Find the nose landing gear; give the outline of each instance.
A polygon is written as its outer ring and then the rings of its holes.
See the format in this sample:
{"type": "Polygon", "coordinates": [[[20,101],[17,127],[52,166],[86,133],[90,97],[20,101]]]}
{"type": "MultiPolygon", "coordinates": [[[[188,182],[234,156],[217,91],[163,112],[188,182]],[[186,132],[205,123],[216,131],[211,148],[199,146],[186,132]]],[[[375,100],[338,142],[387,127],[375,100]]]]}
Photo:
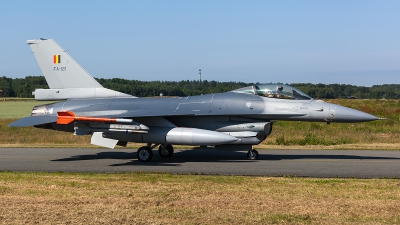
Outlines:
{"type": "Polygon", "coordinates": [[[250,160],[257,160],[259,156],[259,154],[257,150],[249,150],[247,154],[247,158],[250,160]]]}

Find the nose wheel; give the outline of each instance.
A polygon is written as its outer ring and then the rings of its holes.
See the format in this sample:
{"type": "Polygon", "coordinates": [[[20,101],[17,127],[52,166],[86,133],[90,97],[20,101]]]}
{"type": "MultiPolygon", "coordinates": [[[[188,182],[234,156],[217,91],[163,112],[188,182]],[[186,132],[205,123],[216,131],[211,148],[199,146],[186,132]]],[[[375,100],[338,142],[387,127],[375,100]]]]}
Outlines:
{"type": "Polygon", "coordinates": [[[249,160],[257,160],[259,156],[259,154],[257,150],[250,150],[249,152],[248,150],[247,157],[249,160]]]}

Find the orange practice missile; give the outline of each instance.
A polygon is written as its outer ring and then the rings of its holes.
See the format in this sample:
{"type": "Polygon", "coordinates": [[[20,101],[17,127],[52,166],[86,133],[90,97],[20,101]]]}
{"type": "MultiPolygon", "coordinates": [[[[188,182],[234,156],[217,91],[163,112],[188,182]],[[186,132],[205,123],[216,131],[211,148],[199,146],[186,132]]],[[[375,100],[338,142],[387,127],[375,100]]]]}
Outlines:
{"type": "Polygon", "coordinates": [[[89,117],[81,117],[75,116],[75,114],[71,111],[61,111],[56,113],[58,114],[57,120],[57,124],[68,124],[74,121],[82,121],[97,122],[101,122],[114,123],[118,122],[123,123],[131,123],[134,121],[131,119],[127,119],[109,118],[89,117]]]}

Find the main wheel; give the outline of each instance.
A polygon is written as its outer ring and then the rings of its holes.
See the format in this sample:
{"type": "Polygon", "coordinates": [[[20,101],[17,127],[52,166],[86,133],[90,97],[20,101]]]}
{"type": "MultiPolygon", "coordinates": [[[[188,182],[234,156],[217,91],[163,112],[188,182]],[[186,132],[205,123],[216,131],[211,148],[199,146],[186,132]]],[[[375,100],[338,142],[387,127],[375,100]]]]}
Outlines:
{"type": "Polygon", "coordinates": [[[147,162],[151,161],[152,157],[153,157],[153,153],[151,149],[148,147],[142,147],[138,149],[137,153],[137,157],[139,161],[143,162],[147,162]]]}
{"type": "Polygon", "coordinates": [[[258,151],[256,150],[250,150],[249,152],[248,150],[247,157],[247,158],[251,160],[255,160],[258,159],[259,155],[258,151]]]}
{"type": "Polygon", "coordinates": [[[160,145],[159,149],[158,151],[160,156],[164,158],[167,158],[172,156],[174,152],[173,146],[171,145],[160,145]]]}

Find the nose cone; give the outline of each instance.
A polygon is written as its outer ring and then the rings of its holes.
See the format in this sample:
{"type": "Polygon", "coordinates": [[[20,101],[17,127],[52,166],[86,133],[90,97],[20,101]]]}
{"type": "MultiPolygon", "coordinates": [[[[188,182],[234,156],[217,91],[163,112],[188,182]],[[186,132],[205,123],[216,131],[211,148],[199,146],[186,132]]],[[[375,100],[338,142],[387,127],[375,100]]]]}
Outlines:
{"type": "Polygon", "coordinates": [[[357,110],[337,105],[331,104],[330,108],[330,112],[331,116],[333,122],[364,122],[378,120],[379,118],[370,114],[357,110]]]}

